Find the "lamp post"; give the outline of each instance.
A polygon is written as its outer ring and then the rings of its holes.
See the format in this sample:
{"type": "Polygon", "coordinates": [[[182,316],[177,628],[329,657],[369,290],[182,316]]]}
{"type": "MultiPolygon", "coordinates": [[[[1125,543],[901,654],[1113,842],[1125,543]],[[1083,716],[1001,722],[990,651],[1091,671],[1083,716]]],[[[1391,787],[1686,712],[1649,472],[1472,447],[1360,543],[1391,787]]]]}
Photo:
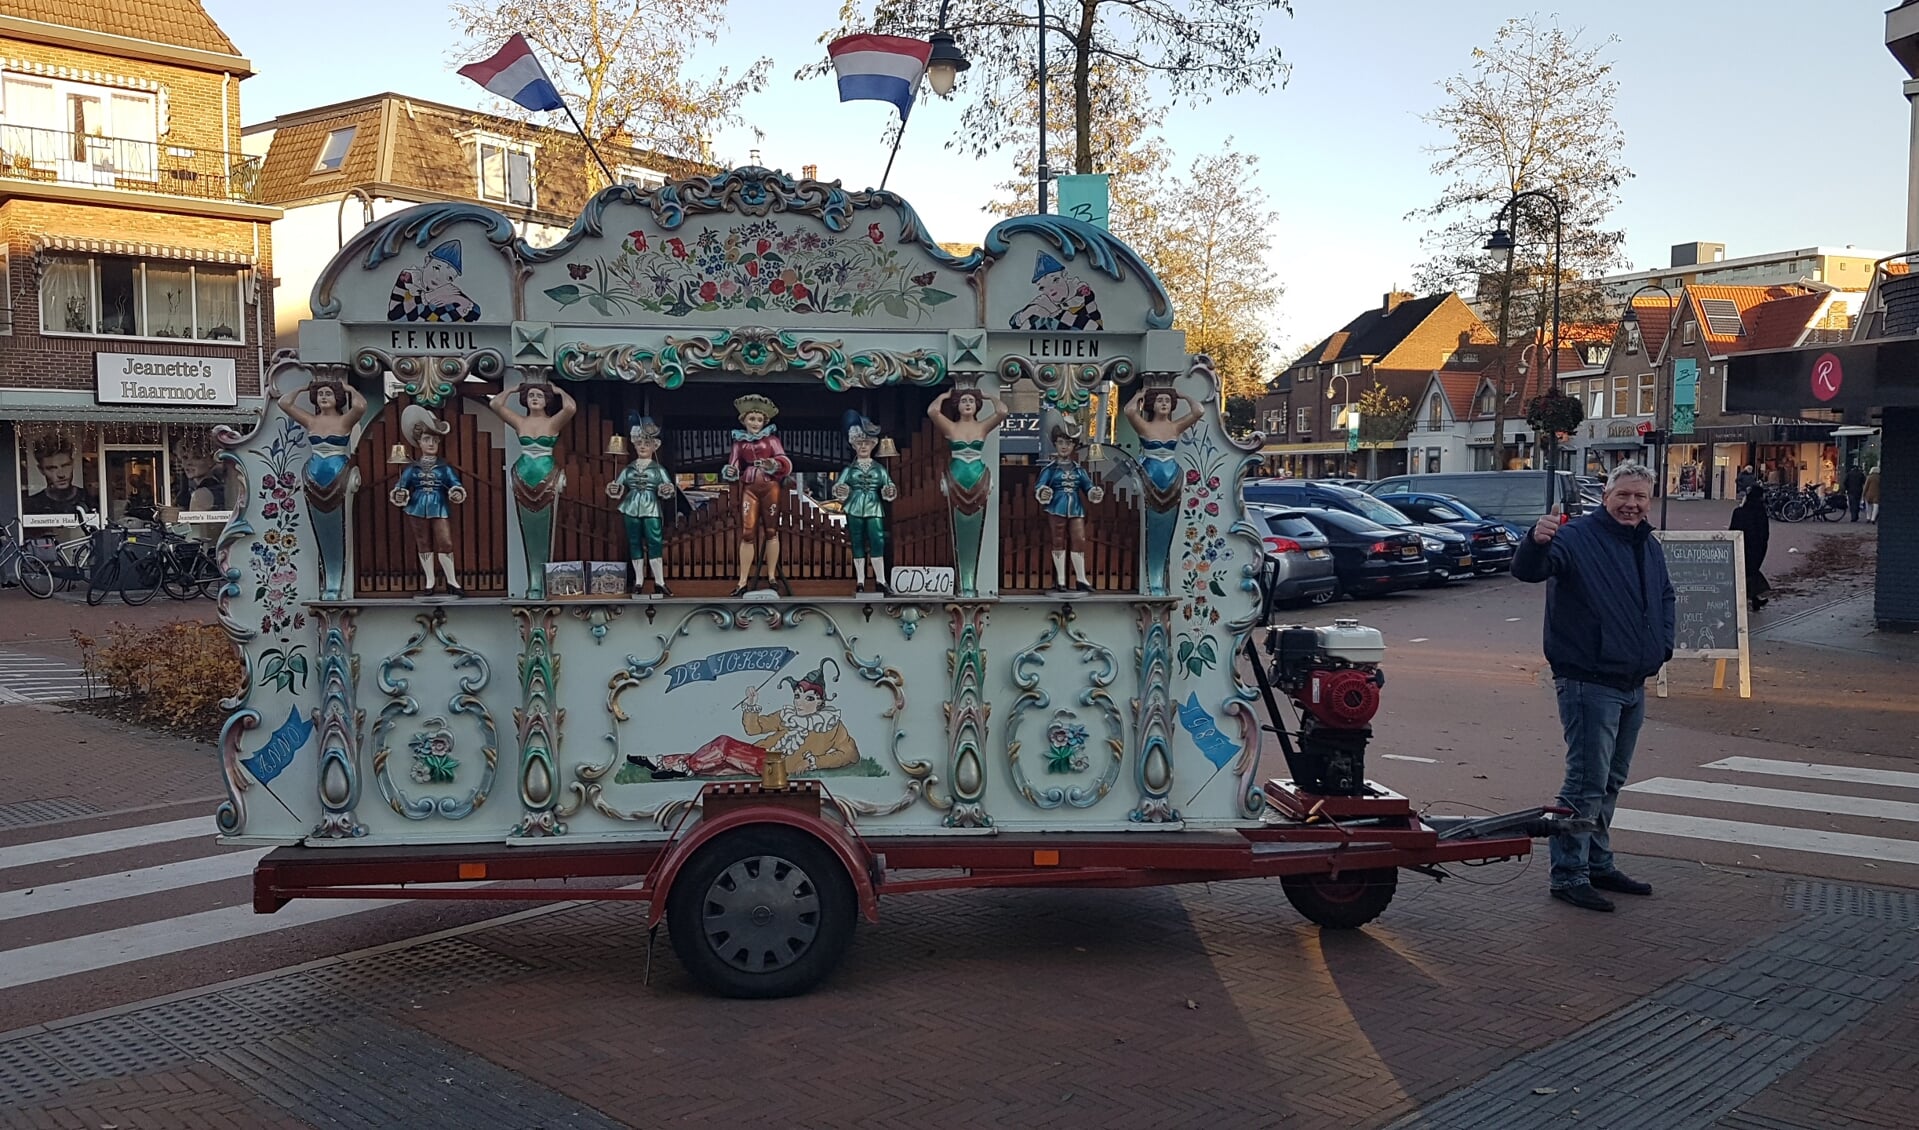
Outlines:
{"type": "MultiPolygon", "coordinates": [[[[1344,382],[1346,397],[1346,404],[1349,415],[1355,410],[1351,392],[1351,379],[1349,374],[1341,374],[1335,373],[1328,378],[1326,400],[1334,401],[1337,395],[1334,388],[1333,381],[1339,381],[1344,382]]],[[[1357,425],[1356,421],[1348,424],[1349,433],[1356,441],[1357,425]]]]}
{"type": "MultiPolygon", "coordinates": [[[[1544,201],[1550,209],[1553,217],[1552,285],[1553,289],[1550,374],[1548,387],[1557,388],[1559,351],[1561,328],[1561,289],[1563,238],[1563,205],[1557,196],[1543,189],[1533,189],[1514,193],[1495,215],[1495,228],[1482,248],[1494,253],[1496,259],[1509,274],[1516,242],[1513,233],[1516,229],[1522,200],[1533,199],[1544,201]]],[[[1509,277],[1502,304],[1499,346],[1506,349],[1511,295],[1509,277]]],[[[1547,507],[1552,505],[1556,491],[1556,475],[1547,474],[1547,507]]],[[[1498,463],[1503,436],[1494,434],[1493,460],[1498,463]]]]}
{"type": "MultiPolygon", "coordinates": [[[[1050,210],[1049,187],[1051,172],[1048,156],[1047,33],[1045,0],[1038,0],[1038,105],[1039,127],[1037,173],[1037,212],[1043,215],[1050,210]]],[[[970,61],[959,49],[946,23],[950,0],[942,0],[936,30],[929,39],[933,49],[927,64],[929,82],[935,94],[945,98],[952,90],[958,74],[970,68],[970,61]]]]}
{"type": "MultiPolygon", "coordinates": [[[[1667,423],[1658,429],[1658,468],[1660,504],[1659,528],[1666,529],[1668,512],[1667,461],[1670,436],[1671,394],[1669,381],[1659,382],[1661,365],[1655,360],[1654,373],[1662,404],[1655,404],[1655,426],[1663,412],[1667,423]]],[[[1672,331],[1672,318],[1676,316],[1676,302],[1671,292],[1659,284],[1650,282],[1640,286],[1627,298],[1622,320],[1626,335],[1628,355],[1638,354],[1644,344],[1634,303],[1639,294],[1652,290],[1660,292],[1665,298],[1671,314],[1662,348],[1667,353],[1672,331]]]]}

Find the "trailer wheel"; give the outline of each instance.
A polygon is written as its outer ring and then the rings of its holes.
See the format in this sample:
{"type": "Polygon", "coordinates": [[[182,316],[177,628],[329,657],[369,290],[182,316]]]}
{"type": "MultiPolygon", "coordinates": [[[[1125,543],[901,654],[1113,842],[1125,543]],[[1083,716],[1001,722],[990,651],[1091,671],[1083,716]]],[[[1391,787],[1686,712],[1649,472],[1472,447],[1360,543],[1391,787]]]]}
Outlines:
{"type": "Polygon", "coordinates": [[[776,998],[804,993],[828,978],[850,944],[855,924],[856,900],[851,880],[834,853],[809,834],[778,827],[747,827],[720,836],[696,851],[672,883],[666,917],[675,951],[696,982],[712,993],[733,998],[776,998]]]}
{"type": "Polygon", "coordinates": [[[1307,919],[1325,928],[1350,929],[1365,925],[1383,913],[1395,894],[1398,868],[1378,868],[1343,872],[1336,877],[1320,874],[1286,875],[1281,878],[1282,887],[1289,901],[1307,919]]]}

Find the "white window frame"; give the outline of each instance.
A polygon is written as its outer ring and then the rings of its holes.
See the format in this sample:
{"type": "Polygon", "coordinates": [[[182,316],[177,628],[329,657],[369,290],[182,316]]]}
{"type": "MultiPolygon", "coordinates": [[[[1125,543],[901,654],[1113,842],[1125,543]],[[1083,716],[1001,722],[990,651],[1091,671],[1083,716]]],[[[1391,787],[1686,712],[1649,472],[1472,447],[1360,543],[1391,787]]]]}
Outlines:
{"type": "Polygon", "coordinates": [[[488,203],[535,211],[538,205],[538,143],[513,140],[490,134],[469,134],[466,140],[472,145],[475,198],[488,203]],[[501,151],[504,190],[501,196],[489,196],[486,191],[485,174],[486,155],[489,148],[501,151]],[[527,163],[527,200],[523,202],[512,200],[512,175],[511,160],[512,156],[523,156],[527,163]]]}
{"type": "Polygon", "coordinates": [[[172,337],[147,334],[108,334],[100,331],[101,285],[101,256],[66,254],[50,258],[87,261],[89,274],[91,330],[73,331],[48,328],[44,294],[36,294],[41,337],[102,338],[114,341],[136,341],[172,344],[188,343],[237,347],[246,345],[245,309],[248,304],[243,275],[245,268],[204,266],[198,263],[167,260],[152,261],[122,256],[107,256],[112,259],[129,259],[134,266],[138,291],[138,323],[147,324],[147,268],[151,262],[159,262],[175,269],[184,265],[188,271],[191,337],[172,337]],[[230,269],[239,300],[237,308],[240,312],[235,338],[210,338],[202,336],[198,318],[199,272],[202,268],[224,276],[230,269]]]}
{"type": "MultiPolygon", "coordinates": [[[[64,155],[42,161],[38,144],[23,146],[16,141],[8,142],[8,149],[29,154],[35,167],[54,169],[88,163],[97,171],[117,178],[157,181],[160,144],[159,103],[154,91],[78,82],[37,74],[7,73],[5,79],[49,89],[56,112],[55,122],[17,120],[17,111],[6,109],[6,124],[25,130],[46,132],[28,134],[29,139],[61,134],[65,139],[64,155]],[[91,98],[99,102],[107,123],[98,137],[105,141],[147,146],[145,168],[131,167],[123,169],[112,158],[115,146],[85,146],[86,157],[75,157],[73,153],[82,151],[67,111],[74,97],[91,98]],[[135,115],[135,122],[117,122],[116,110],[119,103],[139,103],[145,108],[135,115]],[[101,164],[101,154],[108,155],[101,164]]],[[[4,84],[0,82],[0,102],[4,102],[4,84]]],[[[63,180],[85,179],[62,176],[63,180]]]]}
{"type": "Polygon", "coordinates": [[[1295,424],[1297,432],[1301,434],[1309,433],[1312,429],[1309,408],[1301,407],[1296,410],[1295,424]]]}
{"type": "Polygon", "coordinates": [[[357,124],[337,128],[328,132],[317,155],[312,171],[313,174],[330,174],[340,172],[357,136],[357,124]],[[328,164],[327,157],[335,138],[346,135],[338,154],[332,162],[328,164]]]}
{"type": "Polygon", "coordinates": [[[1640,374],[1637,384],[1637,392],[1636,415],[1653,416],[1657,410],[1656,380],[1653,374],[1640,374]]]}
{"type": "Polygon", "coordinates": [[[1444,413],[1441,393],[1434,392],[1429,399],[1427,428],[1431,431],[1439,431],[1444,429],[1444,413]]]}
{"type": "Polygon", "coordinates": [[[1333,376],[1351,376],[1360,374],[1363,366],[1363,361],[1359,359],[1350,360],[1337,362],[1334,367],[1333,376]]]}
{"type": "Polygon", "coordinates": [[[630,185],[642,191],[648,191],[665,185],[669,179],[665,174],[643,166],[624,164],[617,167],[616,175],[621,183],[630,185]]]}

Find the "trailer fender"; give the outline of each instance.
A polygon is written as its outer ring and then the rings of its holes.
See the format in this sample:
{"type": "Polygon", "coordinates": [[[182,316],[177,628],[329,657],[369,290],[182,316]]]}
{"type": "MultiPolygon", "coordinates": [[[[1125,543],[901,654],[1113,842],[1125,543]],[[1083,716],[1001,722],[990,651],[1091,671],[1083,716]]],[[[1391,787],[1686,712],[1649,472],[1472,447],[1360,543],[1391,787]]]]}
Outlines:
{"type": "Polygon", "coordinates": [[[686,862],[710,840],[729,831],[758,824],[780,825],[809,834],[827,846],[843,865],[853,885],[862,916],[871,923],[880,920],[871,855],[836,824],[817,816],[769,806],[734,810],[712,819],[702,819],[682,838],[674,842],[656,862],[646,881],[649,897],[646,924],[649,929],[656,928],[664,917],[671,885],[686,862]]]}

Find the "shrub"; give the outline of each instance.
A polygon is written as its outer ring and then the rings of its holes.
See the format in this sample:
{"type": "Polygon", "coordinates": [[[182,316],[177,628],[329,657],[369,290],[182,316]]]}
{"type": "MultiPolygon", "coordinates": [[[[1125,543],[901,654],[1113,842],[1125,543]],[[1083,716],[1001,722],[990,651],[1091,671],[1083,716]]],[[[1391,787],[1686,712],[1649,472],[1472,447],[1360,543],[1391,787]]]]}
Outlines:
{"type": "Polygon", "coordinates": [[[152,629],[114,621],[99,640],[76,629],[71,634],[81,650],[85,672],[125,702],[139,721],[155,726],[207,734],[217,732],[227,716],[220,702],[239,693],[246,674],[228,634],[218,625],[181,620],[152,629]]]}

